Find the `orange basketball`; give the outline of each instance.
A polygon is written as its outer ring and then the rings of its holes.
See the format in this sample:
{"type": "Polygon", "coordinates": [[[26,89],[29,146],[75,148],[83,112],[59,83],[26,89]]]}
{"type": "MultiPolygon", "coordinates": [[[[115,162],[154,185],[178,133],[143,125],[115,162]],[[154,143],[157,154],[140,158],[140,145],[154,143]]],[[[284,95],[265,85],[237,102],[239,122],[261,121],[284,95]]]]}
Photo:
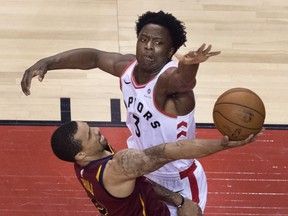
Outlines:
{"type": "Polygon", "coordinates": [[[213,113],[213,120],[216,127],[220,132],[221,134],[226,135],[232,140],[243,140],[247,138],[250,134],[257,134],[262,128],[264,123],[265,117],[265,107],[263,102],[259,96],[251,90],[244,88],[232,88],[223,93],[217,100],[214,106],[213,113]]]}

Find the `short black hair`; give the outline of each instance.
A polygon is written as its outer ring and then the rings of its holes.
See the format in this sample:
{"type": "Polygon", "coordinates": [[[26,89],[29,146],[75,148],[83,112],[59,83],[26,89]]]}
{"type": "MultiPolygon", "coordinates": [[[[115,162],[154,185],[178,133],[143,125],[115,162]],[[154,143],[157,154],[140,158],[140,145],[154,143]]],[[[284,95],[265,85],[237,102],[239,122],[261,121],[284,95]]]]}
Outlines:
{"type": "Polygon", "coordinates": [[[170,32],[172,40],[173,46],[175,48],[175,52],[187,41],[185,27],[183,22],[175,18],[172,14],[168,13],[166,13],[161,10],[161,11],[157,12],[153,12],[149,11],[139,16],[138,21],[136,21],[136,31],[137,37],[139,36],[140,32],[145,25],[149,24],[153,24],[160,25],[166,28],[170,32]]]}
{"type": "Polygon", "coordinates": [[[78,129],[77,123],[74,121],[70,121],[57,128],[54,132],[51,137],[51,146],[54,153],[59,159],[70,162],[76,162],[75,158],[76,154],[80,152],[82,150],[82,146],[80,141],[74,139],[74,136],[78,129]]]}

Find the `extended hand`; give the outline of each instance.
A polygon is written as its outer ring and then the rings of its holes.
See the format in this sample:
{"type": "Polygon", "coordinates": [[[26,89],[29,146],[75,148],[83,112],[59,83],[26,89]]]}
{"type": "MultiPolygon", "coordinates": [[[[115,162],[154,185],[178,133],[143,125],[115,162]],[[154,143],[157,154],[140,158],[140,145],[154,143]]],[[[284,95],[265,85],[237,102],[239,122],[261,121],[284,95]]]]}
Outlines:
{"type": "Polygon", "coordinates": [[[184,64],[188,65],[192,64],[196,64],[201,63],[207,60],[209,57],[214,56],[215,56],[221,53],[220,51],[210,52],[212,47],[210,44],[206,49],[206,44],[202,44],[202,46],[196,51],[191,51],[187,54],[185,55],[177,54],[176,52],[175,56],[178,60],[184,64]]]}
{"type": "Polygon", "coordinates": [[[236,147],[243,146],[249,143],[253,142],[259,138],[263,133],[265,129],[263,127],[262,130],[260,132],[255,135],[251,134],[249,137],[244,140],[238,141],[230,141],[228,137],[229,136],[225,136],[223,137],[221,143],[222,141],[222,146],[227,148],[231,148],[236,147]]]}
{"type": "Polygon", "coordinates": [[[30,91],[31,82],[33,77],[38,76],[38,79],[41,83],[44,78],[44,77],[47,72],[47,66],[44,62],[40,61],[38,62],[26,70],[23,76],[21,83],[22,90],[25,95],[27,96],[31,94],[30,91]]]}

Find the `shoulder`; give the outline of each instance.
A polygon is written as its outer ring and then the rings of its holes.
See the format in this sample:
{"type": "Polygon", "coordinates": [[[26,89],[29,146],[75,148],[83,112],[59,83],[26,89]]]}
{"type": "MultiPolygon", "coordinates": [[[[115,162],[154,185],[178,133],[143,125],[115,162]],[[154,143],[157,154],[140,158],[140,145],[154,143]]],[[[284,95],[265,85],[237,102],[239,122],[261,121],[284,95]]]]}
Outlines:
{"type": "Polygon", "coordinates": [[[132,160],[131,158],[132,156],[137,157],[133,152],[135,151],[128,149],[126,150],[122,150],[116,153],[115,154],[111,160],[109,160],[104,170],[103,175],[103,180],[105,187],[106,190],[111,194],[116,197],[124,197],[129,196],[132,192],[135,186],[135,182],[138,176],[136,173],[140,171],[138,166],[136,170],[134,167],[135,166],[133,158],[132,160]],[[118,189],[121,188],[121,190],[118,189]]]}
{"type": "Polygon", "coordinates": [[[161,80],[165,80],[171,77],[172,75],[173,77],[173,74],[177,72],[178,67],[178,63],[174,61],[171,61],[169,62],[161,69],[159,79],[161,80]]]}
{"type": "Polygon", "coordinates": [[[115,67],[115,71],[116,69],[118,73],[120,76],[122,73],[133,60],[135,60],[135,55],[131,54],[127,54],[125,55],[121,55],[117,61],[117,62],[114,67],[115,67]]]}
{"type": "Polygon", "coordinates": [[[123,180],[127,179],[126,180],[140,176],[143,174],[143,170],[139,169],[143,164],[147,163],[149,159],[148,159],[146,154],[142,151],[137,149],[133,149],[129,148],[131,149],[124,149],[120,151],[115,153],[112,160],[109,161],[106,167],[106,172],[108,172],[111,174],[116,175],[118,176],[118,180],[122,179],[123,180]]]}

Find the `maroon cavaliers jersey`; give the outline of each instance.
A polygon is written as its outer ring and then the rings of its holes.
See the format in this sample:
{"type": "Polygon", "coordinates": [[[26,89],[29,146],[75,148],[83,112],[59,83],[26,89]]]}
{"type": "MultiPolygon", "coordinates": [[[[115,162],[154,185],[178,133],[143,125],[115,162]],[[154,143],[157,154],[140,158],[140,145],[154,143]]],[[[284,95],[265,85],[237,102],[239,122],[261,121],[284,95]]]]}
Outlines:
{"type": "Polygon", "coordinates": [[[88,195],[101,214],[103,216],[169,216],[170,214],[169,210],[165,203],[159,200],[153,189],[151,184],[147,181],[145,177],[141,177],[137,178],[134,191],[133,190],[132,194],[125,198],[118,198],[114,197],[107,192],[104,187],[102,181],[103,171],[108,161],[112,159],[114,155],[110,155],[110,156],[91,162],[87,166],[83,167],[75,164],[75,168],[76,174],[83,187],[84,187],[88,195]]]}

